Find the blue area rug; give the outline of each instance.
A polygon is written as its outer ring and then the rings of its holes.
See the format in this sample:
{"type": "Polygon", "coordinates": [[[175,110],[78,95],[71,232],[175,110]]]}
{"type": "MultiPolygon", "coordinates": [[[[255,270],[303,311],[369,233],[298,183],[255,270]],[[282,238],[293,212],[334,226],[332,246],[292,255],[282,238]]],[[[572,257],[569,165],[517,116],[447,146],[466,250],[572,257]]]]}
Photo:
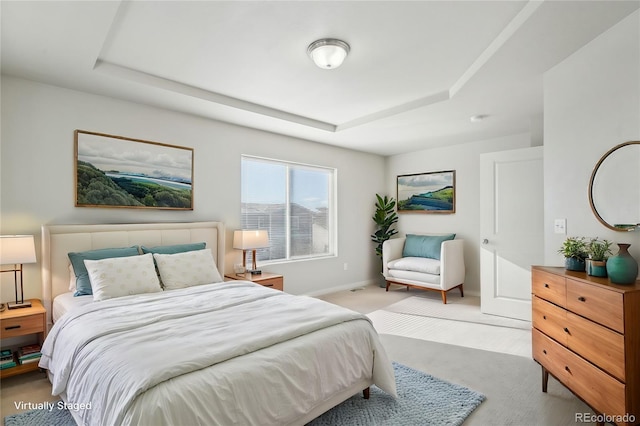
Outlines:
{"type": "Polygon", "coordinates": [[[395,426],[429,426],[461,425],[465,420],[485,399],[484,395],[459,385],[454,384],[394,362],[398,399],[393,398],[375,386],[370,388],[370,400],[365,400],[360,393],[325,413],[311,422],[309,426],[370,426],[374,425],[395,426]]]}
{"type": "MultiPolygon", "coordinates": [[[[374,425],[395,426],[461,425],[476,407],[485,399],[484,395],[459,385],[453,384],[394,362],[398,396],[397,400],[391,397],[375,386],[371,387],[370,400],[365,400],[360,393],[342,403],[311,422],[309,426],[370,426],[374,425]]],[[[4,422],[5,426],[74,426],[75,422],[67,410],[54,408],[53,410],[33,410],[5,417],[4,422]]]]}

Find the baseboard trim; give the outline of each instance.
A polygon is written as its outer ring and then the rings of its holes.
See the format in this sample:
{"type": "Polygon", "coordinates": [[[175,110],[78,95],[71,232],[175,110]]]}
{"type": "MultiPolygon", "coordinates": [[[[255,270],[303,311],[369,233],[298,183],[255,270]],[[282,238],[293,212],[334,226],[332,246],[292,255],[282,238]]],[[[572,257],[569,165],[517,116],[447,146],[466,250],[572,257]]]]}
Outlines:
{"type": "Polygon", "coordinates": [[[376,281],[374,280],[363,281],[337,286],[325,288],[324,289],[307,293],[304,293],[304,295],[314,297],[336,292],[340,291],[351,290],[357,288],[365,287],[371,285],[375,285],[376,281]]]}

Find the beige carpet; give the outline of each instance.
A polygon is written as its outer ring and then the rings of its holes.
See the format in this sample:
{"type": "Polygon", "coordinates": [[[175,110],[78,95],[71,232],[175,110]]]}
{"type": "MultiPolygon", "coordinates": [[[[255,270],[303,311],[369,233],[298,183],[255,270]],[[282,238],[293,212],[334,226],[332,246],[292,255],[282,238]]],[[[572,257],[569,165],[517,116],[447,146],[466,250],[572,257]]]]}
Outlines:
{"type": "Polygon", "coordinates": [[[439,299],[412,296],[368,314],[379,334],[393,335],[490,351],[531,358],[531,326],[530,322],[484,314],[480,312],[479,299],[472,297],[460,298],[444,305],[439,299]]]}

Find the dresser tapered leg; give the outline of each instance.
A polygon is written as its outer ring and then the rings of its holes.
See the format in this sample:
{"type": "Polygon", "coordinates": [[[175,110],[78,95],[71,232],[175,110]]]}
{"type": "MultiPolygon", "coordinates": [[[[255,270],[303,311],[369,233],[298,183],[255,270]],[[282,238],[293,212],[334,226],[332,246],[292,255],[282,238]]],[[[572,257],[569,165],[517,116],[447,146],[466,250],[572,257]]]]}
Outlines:
{"type": "Polygon", "coordinates": [[[548,371],[543,367],[541,367],[542,369],[542,391],[546,393],[547,392],[547,388],[549,375],[548,371]]]}

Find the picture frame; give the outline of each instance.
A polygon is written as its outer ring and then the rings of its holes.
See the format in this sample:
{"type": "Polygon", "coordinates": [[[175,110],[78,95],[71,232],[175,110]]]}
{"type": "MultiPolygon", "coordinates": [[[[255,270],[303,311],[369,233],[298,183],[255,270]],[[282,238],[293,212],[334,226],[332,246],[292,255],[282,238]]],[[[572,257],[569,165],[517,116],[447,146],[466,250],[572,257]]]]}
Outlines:
{"type": "Polygon", "coordinates": [[[192,148],[83,130],[74,130],[75,207],[84,207],[184,210],[193,210],[193,168],[194,152],[192,148]]]}
{"type": "Polygon", "coordinates": [[[441,171],[402,175],[397,175],[397,207],[398,213],[454,214],[455,210],[456,175],[455,170],[450,170],[446,171],[441,171]]]}

